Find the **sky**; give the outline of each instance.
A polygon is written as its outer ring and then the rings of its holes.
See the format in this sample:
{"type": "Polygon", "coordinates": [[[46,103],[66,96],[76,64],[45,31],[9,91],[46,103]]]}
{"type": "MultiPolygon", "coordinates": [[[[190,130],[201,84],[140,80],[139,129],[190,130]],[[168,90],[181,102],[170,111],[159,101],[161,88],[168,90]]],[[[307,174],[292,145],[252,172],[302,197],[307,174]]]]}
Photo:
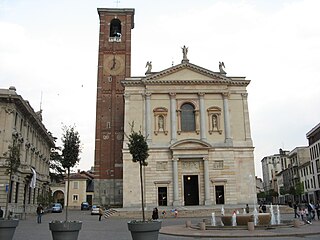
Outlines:
{"type": "Polygon", "coordinates": [[[153,61],[153,71],[160,71],[181,62],[182,57],[181,46],[188,46],[188,58],[190,62],[213,71],[218,71],[219,61],[224,61],[227,76],[244,76],[251,82],[247,89],[251,128],[254,149],[256,175],[262,178],[261,161],[263,157],[278,153],[280,148],[290,151],[299,146],[308,146],[306,134],[320,122],[320,23],[320,1],[316,0],[246,0],[196,0],[164,0],[158,1],[126,0],[38,0],[0,0],[0,88],[16,87],[17,93],[30,102],[35,111],[43,109],[43,122],[47,129],[58,139],[57,145],[61,145],[62,127],[75,125],[79,133],[82,144],[81,159],[77,168],[83,170],[89,170],[94,164],[95,118],[97,77],[99,20],[96,8],[135,8],[135,26],[132,32],[132,76],[144,76],[146,61],[153,61]]]}

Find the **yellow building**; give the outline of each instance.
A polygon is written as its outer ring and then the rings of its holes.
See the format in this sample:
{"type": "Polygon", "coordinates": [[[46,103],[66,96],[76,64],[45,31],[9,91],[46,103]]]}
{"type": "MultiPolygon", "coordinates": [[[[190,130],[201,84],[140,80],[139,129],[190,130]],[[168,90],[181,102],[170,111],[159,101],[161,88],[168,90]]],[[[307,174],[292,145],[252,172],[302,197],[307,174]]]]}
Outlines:
{"type": "MultiPolygon", "coordinates": [[[[184,45],[182,63],[158,72],[152,72],[152,66],[150,61],[145,77],[130,77],[123,80],[125,105],[124,110],[124,130],[126,134],[130,134],[130,123],[134,122],[136,132],[140,129],[147,138],[149,149],[148,165],[144,170],[145,193],[146,206],[176,206],[230,204],[253,204],[256,198],[253,146],[251,137],[248,105],[247,98],[247,87],[250,82],[243,77],[229,77],[224,70],[224,64],[220,62],[218,73],[190,63],[187,57],[188,49],[184,45]]],[[[139,181],[139,166],[133,162],[127,146],[128,140],[124,137],[123,152],[123,207],[137,207],[141,205],[139,181]]]]}

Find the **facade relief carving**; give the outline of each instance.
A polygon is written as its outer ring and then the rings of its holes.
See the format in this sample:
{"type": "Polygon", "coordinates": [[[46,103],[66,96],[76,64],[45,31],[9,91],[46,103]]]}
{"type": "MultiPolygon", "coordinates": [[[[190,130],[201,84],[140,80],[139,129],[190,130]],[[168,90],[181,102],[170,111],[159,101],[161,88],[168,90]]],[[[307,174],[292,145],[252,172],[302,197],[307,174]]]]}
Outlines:
{"type": "Polygon", "coordinates": [[[200,162],[198,161],[181,161],[182,169],[183,171],[194,172],[198,172],[200,169],[200,162]]]}
{"type": "Polygon", "coordinates": [[[213,134],[215,132],[222,134],[221,123],[221,109],[218,107],[211,107],[207,109],[208,118],[209,128],[209,134],[213,134]]]}
{"type": "Polygon", "coordinates": [[[156,163],[156,170],[159,171],[167,171],[168,169],[168,162],[166,161],[160,161],[156,163]]]}

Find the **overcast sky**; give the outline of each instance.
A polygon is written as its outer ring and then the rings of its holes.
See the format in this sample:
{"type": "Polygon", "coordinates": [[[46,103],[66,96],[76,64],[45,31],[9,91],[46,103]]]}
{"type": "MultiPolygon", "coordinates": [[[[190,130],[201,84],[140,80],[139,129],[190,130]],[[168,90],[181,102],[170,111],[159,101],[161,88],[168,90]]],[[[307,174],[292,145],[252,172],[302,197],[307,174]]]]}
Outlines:
{"type": "MultiPolygon", "coordinates": [[[[146,61],[153,61],[153,71],[160,71],[174,64],[180,64],[182,57],[181,48],[184,44],[189,48],[188,57],[192,63],[217,72],[219,61],[224,61],[226,68],[227,76],[246,76],[251,82],[248,88],[248,96],[252,136],[255,148],[256,175],[262,177],[261,162],[262,157],[278,153],[279,149],[292,150],[298,146],[307,146],[306,133],[320,122],[320,0],[293,0],[289,1],[273,0],[240,1],[196,0],[163,0],[159,1],[121,0],[117,7],[123,8],[135,8],[135,27],[132,31],[132,76],[144,75],[146,61]]],[[[0,0],[0,88],[17,87],[17,93],[30,102],[35,111],[43,108],[43,122],[47,129],[60,139],[62,134],[62,125],[75,125],[80,134],[83,147],[79,168],[87,171],[94,163],[95,115],[97,72],[99,20],[96,8],[117,6],[116,0],[0,0]]]]}

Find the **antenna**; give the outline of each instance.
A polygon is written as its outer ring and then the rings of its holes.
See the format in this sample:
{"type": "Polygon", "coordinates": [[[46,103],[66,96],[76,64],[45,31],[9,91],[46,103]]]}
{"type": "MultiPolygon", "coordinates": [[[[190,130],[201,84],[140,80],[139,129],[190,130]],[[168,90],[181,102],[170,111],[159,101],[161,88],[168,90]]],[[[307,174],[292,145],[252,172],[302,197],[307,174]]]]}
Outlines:
{"type": "Polygon", "coordinates": [[[41,94],[40,105],[40,111],[42,111],[42,98],[43,92],[41,90],[41,94]]]}
{"type": "Polygon", "coordinates": [[[116,7],[118,8],[118,4],[120,3],[120,0],[117,0],[113,3],[116,3],[116,7]]]}

